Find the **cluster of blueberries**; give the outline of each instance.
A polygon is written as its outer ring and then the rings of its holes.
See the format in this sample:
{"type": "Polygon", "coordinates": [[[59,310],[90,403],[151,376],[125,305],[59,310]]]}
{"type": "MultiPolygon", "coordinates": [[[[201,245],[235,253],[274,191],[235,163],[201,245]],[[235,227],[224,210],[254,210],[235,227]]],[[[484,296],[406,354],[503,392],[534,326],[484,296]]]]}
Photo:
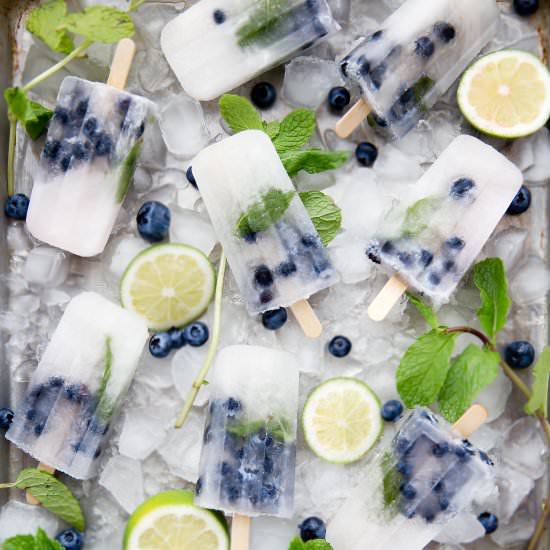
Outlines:
{"type": "Polygon", "coordinates": [[[207,325],[202,322],[198,321],[189,324],[182,328],[172,328],[167,331],[153,334],[149,342],[149,348],[150,352],[154,357],[163,358],[169,355],[172,350],[179,349],[188,344],[193,347],[199,347],[206,343],[209,337],[209,330],[207,325]]]}

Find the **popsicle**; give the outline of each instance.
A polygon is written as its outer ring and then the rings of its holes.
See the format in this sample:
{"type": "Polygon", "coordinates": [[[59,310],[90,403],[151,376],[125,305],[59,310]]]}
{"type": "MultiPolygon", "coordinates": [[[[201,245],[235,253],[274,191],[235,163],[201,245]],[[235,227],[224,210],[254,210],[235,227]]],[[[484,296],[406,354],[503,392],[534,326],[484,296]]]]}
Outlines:
{"type": "Polygon", "coordinates": [[[67,307],[31,379],[25,396],[16,411],[15,418],[6,435],[7,439],[42,463],[78,479],[87,479],[93,476],[111,424],[131,382],[148,333],[145,323],[138,317],[96,293],[85,292],[73,298],[67,307]]]}
{"type": "Polygon", "coordinates": [[[70,76],[64,79],[59,90],[55,112],[50,124],[38,171],[35,178],[27,218],[27,228],[37,239],[80,256],[93,256],[102,252],[108,240],[122,203],[131,183],[143,140],[143,135],[152,104],[144,98],[120,91],[124,86],[135,48],[132,41],[125,39],[118,45],[107,84],[97,83],[70,76]]]}
{"type": "Polygon", "coordinates": [[[284,61],[298,52],[316,44],[322,38],[340,29],[325,0],[201,0],[167,24],[161,33],[161,47],[168,62],[185,91],[194,98],[203,101],[211,100],[231,90],[284,61]]]}
{"type": "Polygon", "coordinates": [[[336,131],[339,136],[345,138],[370,114],[369,123],[390,137],[399,138],[405,135],[451,86],[485,45],[495,36],[499,20],[499,11],[495,0],[407,0],[403,5],[346,56],[341,61],[342,74],[352,83],[359,87],[362,97],[337,124],[336,131]]]}
{"type": "Polygon", "coordinates": [[[369,465],[366,477],[354,490],[327,527],[327,540],[337,550],[386,550],[393,547],[402,550],[422,550],[444,529],[446,524],[459,513],[469,507],[476,495],[493,486],[493,461],[483,452],[473,447],[466,438],[482,424],[488,414],[484,408],[478,405],[473,407],[453,427],[427,409],[422,408],[414,410],[404,421],[395,437],[387,449],[379,453],[369,465]]]}
{"type": "Polygon", "coordinates": [[[290,306],[308,336],[319,336],[321,328],[306,299],[313,294],[332,285],[338,278],[321,240],[282,163],[269,137],[264,132],[248,129],[203,150],[193,161],[193,172],[215,230],[223,246],[229,263],[250,313],[254,314],[284,306],[290,306]]]}
{"type": "Polygon", "coordinates": [[[409,285],[430,298],[437,305],[446,302],[465,273],[469,269],[522,185],[522,172],[494,148],[471,136],[461,135],[453,140],[433,165],[388,216],[379,236],[368,244],[367,253],[370,259],[395,274],[369,307],[368,314],[374,321],[383,319],[409,285]]]}
{"type": "Polygon", "coordinates": [[[200,463],[200,472],[196,490],[196,501],[200,506],[220,510],[233,515],[231,544],[232,550],[248,548],[249,520],[251,516],[267,515],[281,517],[291,517],[293,512],[298,396],[298,366],[294,356],[285,351],[255,346],[236,345],[222,349],[216,358],[213,381],[210,385],[211,397],[200,463]]]}

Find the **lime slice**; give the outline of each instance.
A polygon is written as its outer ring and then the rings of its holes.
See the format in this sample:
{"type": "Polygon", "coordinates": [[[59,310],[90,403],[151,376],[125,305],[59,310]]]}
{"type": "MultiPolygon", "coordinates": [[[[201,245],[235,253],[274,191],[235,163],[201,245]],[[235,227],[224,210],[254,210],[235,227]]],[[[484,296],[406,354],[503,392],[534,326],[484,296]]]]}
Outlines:
{"type": "Polygon", "coordinates": [[[381,434],[383,427],[380,411],[380,401],[370,387],[360,380],[351,378],[333,378],[316,387],[309,395],[304,406],[302,421],[306,442],[315,454],[326,461],[337,463],[350,463],[358,460],[370,450],[381,434]]]}
{"type": "Polygon", "coordinates": [[[149,247],[134,258],[122,276],[120,289],[122,305],[126,308],[133,311],[145,319],[150,329],[157,330],[164,330],[185,325],[198,317],[205,311],[213,296],[215,284],[215,274],[212,264],[202,252],[190,246],[182,244],[163,244],[149,247]]]}
{"type": "Polygon", "coordinates": [[[229,541],[227,527],[221,514],[200,508],[193,504],[193,495],[190,491],[177,490],[161,493],[145,501],[133,512],[128,521],[124,535],[123,550],[229,550],[229,541]]]}
{"type": "Polygon", "coordinates": [[[516,138],[532,134],[543,126],[550,116],[550,74],[547,67],[535,56],[528,52],[517,50],[503,50],[485,56],[476,61],[463,75],[458,90],[458,102],[463,115],[475,128],[487,134],[504,138],[516,138]]]}

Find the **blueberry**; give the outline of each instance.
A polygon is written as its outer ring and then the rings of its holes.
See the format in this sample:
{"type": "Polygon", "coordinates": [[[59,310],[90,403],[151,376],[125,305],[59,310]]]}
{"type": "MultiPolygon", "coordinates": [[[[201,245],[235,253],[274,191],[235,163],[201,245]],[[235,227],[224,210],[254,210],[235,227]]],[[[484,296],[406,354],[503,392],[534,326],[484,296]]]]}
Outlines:
{"type": "Polygon", "coordinates": [[[53,119],[63,125],[67,124],[69,120],[69,111],[66,109],[59,106],[55,108],[54,115],[53,119]]]}
{"type": "Polygon", "coordinates": [[[143,120],[140,125],[138,127],[135,132],[135,135],[137,139],[141,138],[145,131],[145,123],[143,120]]]}
{"type": "Polygon", "coordinates": [[[398,254],[398,258],[403,265],[407,267],[408,267],[412,266],[414,262],[414,258],[413,255],[407,252],[401,252],[399,253],[398,254]]]}
{"type": "Polygon", "coordinates": [[[257,239],[257,233],[253,232],[249,232],[244,236],[244,240],[249,243],[255,243],[257,239]]]}
{"type": "Polygon", "coordinates": [[[103,156],[107,156],[111,153],[113,146],[112,140],[110,136],[104,133],[100,134],[95,143],[95,151],[96,155],[100,157],[103,156]]]}
{"type": "Polygon", "coordinates": [[[443,269],[447,272],[454,272],[456,269],[456,264],[454,261],[450,260],[447,260],[443,262],[443,269]]]}
{"type": "Polygon", "coordinates": [[[187,342],[186,343],[185,330],[181,329],[173,327],[174,328],[169,329],[168,334],[170,335],[171,341],[172,349],[179,349],[184,346],[187,342]]]}
{"type": "Polygon", "coordinates": [[[373,262],[377,264],[381,264],[380,251],[380,246],[376,243],[372,243],[367,247],[366,254],[369,259],[373,262]]]}
{"type": "Polygon", "coordinates": [[[37,422],[34,427],[34,432],[37,437],[41,435],[43,432],[45,428],[46,420],[42,420],[38,422],[37,422]]]}
{"type": "Polygon", "coordinates": [[[345,57],[340,63],[340,68],[341,72],[344,77],[347,77],[347,70],[349,62],[349,57],[345,57]]]}
{"type": "Polygon", "coordinates": [[[273,293],[269,290],[264,290],[259,294],[259,299],[261,304],[267,304],[273,300],[273,293]]]}
{"type": "Polygon", "coordinates": [[[401,94],[399,98],[399,102],[404,105],[408,104],[415,99],[414,96],[414,91],[412,88],[408,88],[401,94]]]}
{"type": "Polygon", "coordinates": [[[521,16],[529,16],[534,14],[538,10],[539,6],[539,0],[514,0],[513,3],[514,9],[517,14],[521,16]]]}
{"type": "Polygon", "coordinates": [[[91,143],[87,142],[81,142],[74,144],[72,151],[72,155],[78,160],[88,160],[91,155],[91,143]]]}
{"type": "Polygon", "coordinates": [[[435,50],[435,46],[432,40],[428,36],[424,36],[419,38],[416,42],[415,53],[421,57],[428,58],[432,56],[435,50]]]}
{"type": "Polygon", "coordinates": [[[446,22],[440,21],[442,22],[437,22],[434,26],[434,30],[436,34],[443,42],[448,43],[454,39],[456,35],[456,31],[454,27],[450,24],[446,22]]]}
{"type": "Polygon", "coordinates": [[[454,452],[454,453],[458,458],[460,462],[466,462],[470,459],[470,455],[467,450],[464,446],[460,447],[457,447],[454,452]]]}
{"type": "Polygon", "coordinates": [[[240,489],[238,484],[235,482],[233,483],[223,484],[222,487],[225,496],[229,502],[233,502],[237,501],[240,497],[240,489]]]}
{"type": "Polygon", "coordinates": [[[362,55],[357,59],[357,63],[359,66],[359,72],[362,76],[367,77],[370,72],[371,66],[370,67],[370,63],[366,58],[366,57],[362,55]]]}
{"type": "Polygon", "coordinates": [[[19,220],[25,220],[26,218],[29,205],[29,199],[26,195],[21,193],[18,193],[7,197],[4,206],[4,212],[7,217],[12,219],[19,220]]]}
{"type": "Polygon", "coordinates": [[[99,446],[95,451],[93,457],[93,459],[98,459],[102,452],[102,450],[99,446]]]}
{"type": "Polygon", "coordinates": [[[444,246],[449,250],[454,252],[459,251],[463,249],[465,245],[465,241],[459,237],[455,236],[453,236],[445,241],[444,246]]]}
{"type": "Polygon", "coordinates": [[[382,128],[384,128],[388,127],[388,123],[387,120],[373,112],[371,116],[370,114],[370,119],[371,119],[373,123],[382,128]]]}
{"type": "Polygon", "coordinates": [[[439,481],[435,483],[432,489],[434,493],[435,493],[439,494],[443,492],[445,487],[443,481],[439,481]]]}
{"type": "Polygon", "coordinates": [[[198,497],[199,496],[202,490],[203,482],[202,477],[199,477],[197,480],[195,488],[195,493],[198,497]]]}
{"type": "Polygon", "coordinates": [[[263,469],[266,474],[270,474],[273,472],[274,464],[272,459],[268,457],[265,457],[263,465],[263,469]]]}
{"type": "Polygon", "coordinates": [[[433,254],[429,250],[423,249],[420,253],[420,262],[422,266],[427,267],[433,262],[433,254]]]}
{"type": "Polygon", "coordinates": [[[307,235],[302,236],[301,241],[302,245],[307,248],[319,248],[321,243],[320,244],[319,238],[315,235],[305,234],[307,235]]]}
{"type": "Polygon", "coordinates": [[[432,523],[436,517],[436,513],[432,510],[430,508],[426,508],[428,509],[423,510],[421,515],[425,520],[428,523],[432,523]]]}
{"type": "Polygon", "coordinates": [[[1,408],[0,411],[0,429],[7,430],[10,426],[14,418],[14,413],[11,409],[7,408],[1,408]]]}
{"type": "Polygon", "coordinates": [[[335,357],[341,358],[347,356],[350,352],[352,348],[352,344],[348,338],[344,336],[335,336],[329,343],[328,347],[328,351],[335,357]]]}
{"type": "Polygon", "coordinates": [[[376,41],[380,39],[383,35],[383,30],[379,30],[374,33],[373,33],[369,39],[369,41],[376,41]]]}
{"type": "Polygon", "coordinates": [[[370,71],[370,78],[373,86],[377,91],[382,85],[385,74],[387,70],[387,64],[382,63],[370,71]]]}
{"type": "Polygon", "coordinates": [[[261,488],[260,493],[260,500],[265,503],[271,503],[275,501],[278,496],[278,489],[274,484],[270,483],[264,483],[261,488]]]}
{"type": "Polygon", "coordinates": [[[197,189],[198,189],[197,183],[192,170],[192,166],[189,166],[187,169],[186,173],[186,177],[190,184],[197,189]]]}
{"type": "Polygon", "coordinates": [[[160,332],[155,334],[150,338],[149,345],[149,351],[154,357],[161,358],[168,356],[173,346],[172,339],[171,335],[167,332],[160,332]]]}
{"type": "Polygon", "coordinates": [[[59,164],[63,172],[66,172],[69,168],[71,163],[72,157],[71,155],[66,155],[60,160],[59,164]]]}
{"type": "Polygon", "coordinates": [[[273,275],[271,271],[266,265],[261,265],[256,268],[254,275],[254,279],[256,284],[260,287],[270,287],[273,283],[273,275]]]}
{"type": "Polygon", "coordinates": [[[303,542],[306,542],[310,540],[321,539],[325,539],[326,535],[326,526],[324,522],[321,518],[315,516],[311,516],[303,520],[301,524],[297,525],[300,531],[300,536],[303,542]]]}
{"type": "Polygon", "coordinates": [[[27,420],[32,422],[33,421],[37,418],[38,414],[38,411],[35,409],[30,409],[26,411],[25,416],[27,420]]]}
{"type": "Polygon", "coordinates": [[[276,272],[279,275],[283,277],[288,277],[297,272],[297,267],[294,261],[290,260],[283,262],[277,267],[276,272]]]}
{"type": "Polygon", "coordinates": [[[451,197],[458,200],[463,198],[475,187],[475,183],[471,179],[467,178],[460,178],[453,183],[451,187],[450,194],[451,197]]]}
{"type": "Polygon", "coordinates": [[[286,322],[288,317],[286,309],[283,307],[273,310],[267,311],[262,314],[262,323],[265,328],[269,330],[277,330],[281,328],[286,322]]]}
{"type": "Polygon", "coordinates": [[[358,144],[355,151],[355,155],[358,162],[363,166],[367,167],[371,167],[375,162],[378,156],[378,151],[377,147],[373,144],[368,142],[363,142],[358,144]]]}
{"type": "Polygon", "coordinates": [[[254,105],[261,109],[268,109],[273,106],[275,102],[277,97],[277,93],[275,87],[271,83],[267,82],[261,82],[254,85],[251,91],[251,99],[254,105]]]}
{"type": "Polygon", "coordinates": [[[129,97],[123,97],[123,98],[119,100],[117,106],[120,113],[124,115],[128,112],[131,102],[131,98],[129,97]]]}
{"type": "Polygon", "coordinates": [[[59,533],[55,538],[59,543],[65,550],[79,550],[83,547],[84,539],[83,534],[73,528],[69,528],[59,533]]]}
{"type": "Polygon", "coordinates": [[[519,215],[527,211],[531,204],[531,193],[527,187],[523,185],[513,200],[508,209],[506,213],[509,215],[519,215]]]}
{"type": "Polygon", "coordinates": [[[143,204],[139,210],[136,218],[138,231],[142,238],[150,242],[158,242],[163,240],[168,235],[171,217],[170,210],[163,204],[157,201],[150,201],[143,204]]]}
{"type": "Polygon", "coordinates": [[[395,251],[395,247],[391,241],[387,241],[382,245],[381,251],[385,254],[393,254],[395,251]]]}
{"type": "Polygon", "coordinates": [[[83,132],[85,136],[91,139],[95,139],[98,127],[98,120],[94,117],[89,117],[84,123],[83,128],[83,132]]]}
{"type": "Polygon", "coordinates": [[[59,140],[47,140],[44,146],[43,153],[42,153],[45,158],[52,160],[56,160],[60,152],[61,144],[59,140]]]}
{"type": "Polygon", "coordinates": [[[478,517],[478,519],[484,528],[486,533],[486,534],[490,534],[494,532],[498,527],[498,518],[494,514],[487,512],[482,512],[478,517]]]}
{"type": "Polygon", "coordinates": [[[343,87],[339,86],[332,88],[329,92],[328,97],[328,101],[329,107],[332,111],[338,113],[342,111],[345,107],[349,105],[351,98],[349,91],[343,87]]]}
{"type": "Polygon", "coordinates": [[[485,463],[490,466],[494,466],[494,463],[489,456],[485,452],[481,451],[479,451],[479,456],[481,460],[485,463]]]}
{"type": "Polygon", "coordinates": [[[401,402],[397,400],[390,400],[383,404],[381,411],[381,415],[383,419],[389,422],[393,422],[397,420],[401,416],[403,412],[403,406],[401,402]]]}
{"type": "Polygon", "coordinates": [[[63,386],[64,382],[63,378],[58,376],[53,376],[55,377],[50,377],[48,381],[48,385],[52,388],[60,388],[63,386]]]}
{"type": "Polygon", "coordinates": [[[413,448],[415,444],[414,441],[412,444],[407,438],[403,437],[401,437],[397,440],[396,445],[396,449],[398,453],[405,455],[409,453],[413,448]]]}
{"type": "Polygon", "coordinates": [[[448,498],[444,496],[443,496],[439,498],[439,506],[442,511],[443,511],[447,510],[450,504],[450,502],[448,498]]]}
{"type": "Polygon", "coordinates": [[[412,472],[413,470],[412,465],[405,460],[406,459],[402,459],[396,464],[396,469],[404,478],[408,479],[412,476],[412,472]]]}
{"type": "Polygon", "coordinates": [[[221,465],[220,469],[221,475],[225,477],[233,475],[234,471],[231,465],[228,463],[224,461],[221,465]]]}
{"type": "Polygon", "coordinates": [[[89,398],[89,393],[87,388],[82,384],[70,384],[65,387],[64,394],[65,398],[69,401],[77,403],[81,403],[85,401],[89,398]]]}
{"type": "Polygon", "coordinates": [[[184,329],[184,336],[188,344],[193,347],[199,347],[203,345],[209,338],[209,330],[206,324],[200,321],[196,321],[188,325],[184,329]]]}
{"type": "Polygon", "coordinates": [[[504,357],[507,364],[514,369],[524,369],[530,367],[534,361],[535,355],[535,351],[532,345],[527,341],[515,341],[508,344],[505,348],[504,353],[504,357]]]}
{"type": "Polygon", "coordinates": [[[219,25],[224,23],[226,20],[226,16],[225,12],[219,9],[216,9],[213,13],[213,18],[215,22],[215,23],[219,25]]]}
{"type": "Polygon", "coordinates": [[[85,115],[88,109],[89,99],[87,98],[80,101],[79,102],[75,110],[75,114],[76,114],[78,118],[83,118],[85,115]]]}
{"type": "Polygon", "coordinates": [[[417,491],[415,487],[410,483],[403,483],[400,487],[400,491],[404,498],[408,500],[414,500],[417,494],[417,491]]]}
{"type": "Polygon", "coordinates": [[[438,458],[442,457],[450,452],[450,448],[447,442],[440,442],[440,443],[436,443],[432,448],[432,454],[438,458]]]}
{"type": "Polygon", "coordinates": [[[433,272],[429,275],[428,279],[431,284],[435,286],[439,285],[441,283],[441,279],[440,275],[434,272],[433,272]]]}

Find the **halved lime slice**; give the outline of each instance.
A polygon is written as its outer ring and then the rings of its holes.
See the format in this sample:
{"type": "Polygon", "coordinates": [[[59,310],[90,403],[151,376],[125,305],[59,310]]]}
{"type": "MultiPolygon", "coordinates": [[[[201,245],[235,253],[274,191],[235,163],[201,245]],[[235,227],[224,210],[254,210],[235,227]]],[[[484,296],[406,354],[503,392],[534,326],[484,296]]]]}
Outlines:
{"type": "Polygon", "coordinates": [[[229,538],[224,518],[221,514],[197,507],[193,503],[193,495],[190,491],[177,490],[161,493],[147,500],[138,507],[129,518],[124,535],[123,550],[229,550],[229,538]]]}
{"type": "Polygon", "coordinates": [[[517,50],[503,50],[485,56],[476,61],[462,76],[457,95],[459,106],[466,119],[477,129],[487,134],[503,138],[517,138],[532,134],[543,126],[550,116],[550,74],[547,67],[535,56],[528,52],[517,50]]]}
{"type": "Polygon", "coordinates": [[[371,388],[361,380],[341,377],[328,380],[315,388],[309,395],[304,406],[302,421],[306,442],[315,454],[326,461],[337,463],[350,463],[358,460],[366,454],[378,440],[383,428],[380,410],[380,401],[371,388]]]}
{"type": "Polygon", "coordinates": [[[215,274],[212,264],[202,252],[190,246],[182,244],[163,244],[150,247],[138,254],[131,262],[122,276],[120,285],[121,301],[124,307],[133,311],[145,319],[150,329],[157,330],[164,330],[185,325],[198,317],[205,311],[213,297],[215,285],[215,274]]]}

